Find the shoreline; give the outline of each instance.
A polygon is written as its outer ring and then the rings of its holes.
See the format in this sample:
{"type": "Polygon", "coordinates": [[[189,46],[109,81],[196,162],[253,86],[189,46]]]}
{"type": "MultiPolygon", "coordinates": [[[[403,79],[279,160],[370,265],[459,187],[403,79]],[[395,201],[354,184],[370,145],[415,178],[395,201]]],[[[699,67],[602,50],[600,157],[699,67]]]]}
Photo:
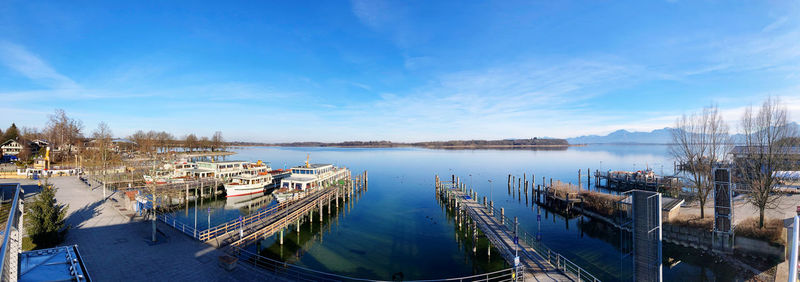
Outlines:
{"type": "Polygon", "coordinates": [[[589,145],[584,144],[554,145],[470,145],[448,146],[433,146],[411,145],[396,145],[382,146],[378,145],[374,146],[364,146],[322,145],[309,146],[295,145],[265,144],[250,144],[246,145],[231,145],[228,147],[285,147],[308,148],[416,148],[439,149],[454,149],[456,150],[461,149],[465,150],[470,149],[535,149],[539,148],[552,149],[565,149],[569,147],[584,147],[589,145]]]}

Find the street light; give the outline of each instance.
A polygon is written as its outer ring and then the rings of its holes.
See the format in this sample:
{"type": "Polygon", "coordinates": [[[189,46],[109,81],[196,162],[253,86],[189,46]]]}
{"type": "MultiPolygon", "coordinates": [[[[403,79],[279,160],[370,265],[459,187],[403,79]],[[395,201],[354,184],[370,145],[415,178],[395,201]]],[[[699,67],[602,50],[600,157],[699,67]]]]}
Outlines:
{"type": "Polygon", "coordinates": [[[473,189],[472,178],[472,174],[469,174],[470,180],[470,189],[473,189]]]}

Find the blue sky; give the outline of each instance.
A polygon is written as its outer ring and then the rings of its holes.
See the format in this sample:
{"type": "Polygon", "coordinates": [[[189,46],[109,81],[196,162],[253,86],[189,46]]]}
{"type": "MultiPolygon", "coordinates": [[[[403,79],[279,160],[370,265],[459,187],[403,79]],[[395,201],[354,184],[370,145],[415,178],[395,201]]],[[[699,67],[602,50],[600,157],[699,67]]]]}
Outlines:
{"type": "Polygon", "coordinates": [[[61,1],[46,2],[13,0],[0,2],[0,128],[15,121],[19,126],[41,127],[56,107],[83,121],[88,134],[102,121],[108,122],[117,136],[126,136],[138,129],[168,130],[178,136],[190,133],[209,136],[220,129],[228,140],[276,142],[293,141],[389,140],[396,141],[523,138],[538,136],[569,137],[587,134],[604,134],[617,129],[650,130],[672,125],[676,117],[716,102],[734,129],[744,106],[760,103],[767,96],[781,96],[795,121],[800,115],[800,1],[359,1],[299,1],[247,3],[232,1],[107,1],[103,2],[61,1]]]}

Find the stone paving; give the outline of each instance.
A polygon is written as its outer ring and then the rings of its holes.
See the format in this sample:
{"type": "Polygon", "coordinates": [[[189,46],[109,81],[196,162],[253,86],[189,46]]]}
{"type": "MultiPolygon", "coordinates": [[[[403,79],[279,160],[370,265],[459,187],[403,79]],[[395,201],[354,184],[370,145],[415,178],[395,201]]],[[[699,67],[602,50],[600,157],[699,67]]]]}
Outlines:
{"type": "MultiPolygon", "coordinates": [[[[50,178],[50,183],[59,189],[56,195],[58,202],[69,205],[66,222],[71,228],[68,232],[63,245],[77,244],[91,277],[97,281],[250,281],[271,279],[262,275],[257,275],[247,268],[238,267],[233,271],[229,272],[218,266],[218,256],[223,254],[211,246],[196,241],[165,225],[158,223],[158,243],[152,244],[150,240],[152,229],[152,222],[125,216],[112,206],[112,201],[102,202],[102,191],[97,187],[89,187],[74,176],[50,178]]],[[[24,180],[4,180],[1,182],[31,182],[24,180]]],[[[27,197],[32,194],[26,190],[27,197]]]]}

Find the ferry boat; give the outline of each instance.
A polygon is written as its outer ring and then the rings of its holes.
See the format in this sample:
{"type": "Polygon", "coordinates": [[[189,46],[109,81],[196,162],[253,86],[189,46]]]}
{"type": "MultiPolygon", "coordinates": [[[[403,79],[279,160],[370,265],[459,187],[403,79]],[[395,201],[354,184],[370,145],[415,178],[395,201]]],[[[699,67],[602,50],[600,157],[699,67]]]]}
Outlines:
{"type": "Polygon", "coordinates": [[[232,197],[256,194],[264,192],[267,185],[271,184],[273,179],[271,174],[265,171],[255,175],[251,174],[245,174],[232,177],[231,182],[223,184],[226,192],[226,197],[232,197]]]}
{"type": "Polygon", "coordinates": [[[165,164],[154,172],[148,175],[143,175],[144,180],[148,184],[154,183],[158,184],[179,183],[183,183],[189,177],[188,172],[196,168],[196,164],[194,163],[183,160],[179,160],[171,163],[165,164]]]}
{"type": "Polygon", "coordinates": [[[304,165],[291,168],[291,173],[288,177],[281,179],[279,188],[272,193],[280,203],[293,200],[299,199],[306,195],[309,191],[315,190],[332,184],[337,181],[350,178],[349,171],[345,168],[339,168],[335,167],[331,164],[310,164],[308,157],[304,165]]]}

